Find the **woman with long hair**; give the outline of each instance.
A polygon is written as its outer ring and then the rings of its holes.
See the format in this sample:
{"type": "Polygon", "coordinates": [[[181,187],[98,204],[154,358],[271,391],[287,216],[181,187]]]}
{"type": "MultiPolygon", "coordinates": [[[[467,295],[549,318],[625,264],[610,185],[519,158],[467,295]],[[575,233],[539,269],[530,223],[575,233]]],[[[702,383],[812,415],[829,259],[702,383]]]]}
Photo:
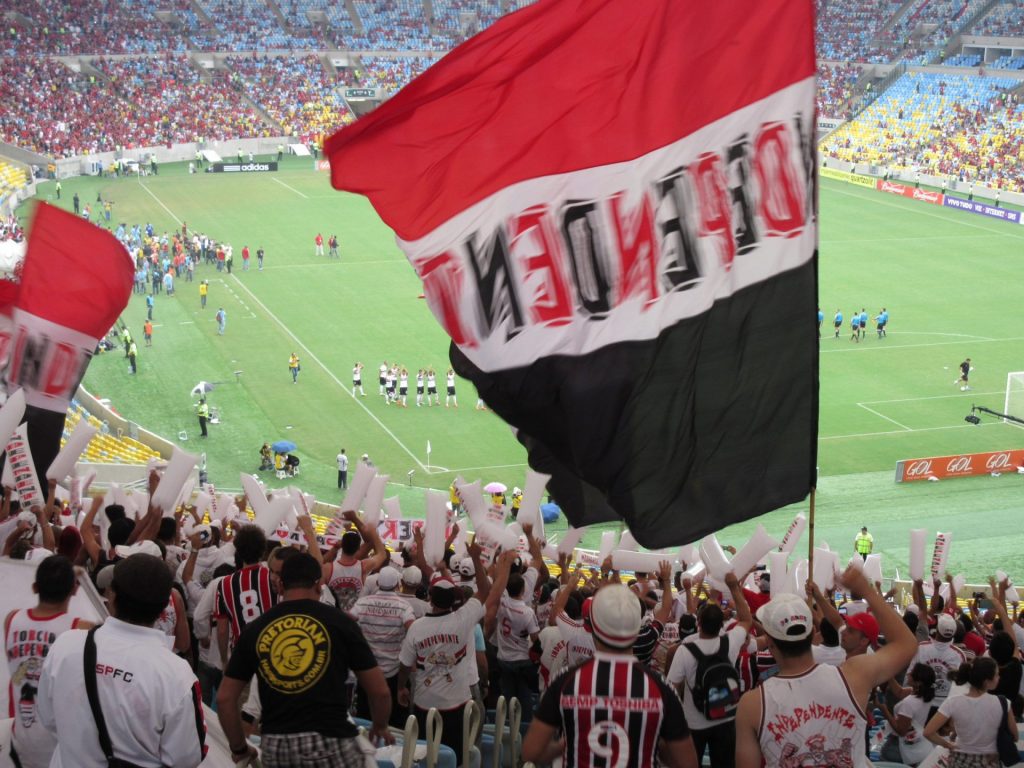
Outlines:
{"type": "Polygon", "coordinates": [[[926,664],[916,663],[907,676],[908,687],[900,687],[894,682],[890,683],[889,690],[899,700],[891,712],[883,706],[882,711],[886,717],[892,730],[898,738],[899,761],[908,766],[915,766],[922,762],[934,748],[933,744],[923,737],[923,733],[936,691],[936,678],[934,670],[926,664]]]}
{"type": "Polygon", "coordinates": [[[925,727],[924,736],[934,744],[950,749],[948,768],[1000,768],[996,742],[1000,722],[1003,718],[1015,740],[1019,732],[1011,710],[1004,717],[1001,699],[989,693],[998,686],[999,669],[995,660],[989,657],[979,657],[960,666],[953,678],[958,685],[969,684],[966,694],[947,698],[925,727]],[[939,733],[950,721],[956,734],[954,742],[939,733]]]}

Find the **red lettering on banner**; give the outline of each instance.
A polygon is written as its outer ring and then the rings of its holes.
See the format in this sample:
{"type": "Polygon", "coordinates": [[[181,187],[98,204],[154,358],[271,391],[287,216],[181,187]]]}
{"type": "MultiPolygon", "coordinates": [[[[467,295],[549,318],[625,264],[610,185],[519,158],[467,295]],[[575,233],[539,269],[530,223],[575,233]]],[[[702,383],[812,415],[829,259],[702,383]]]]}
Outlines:
{"type": "Polygon", "coordinates": [[[657,262],[658,258],[657,238],[654,226],[654,213],[651,201],[647,196],[643,196],[638,207],[628,210],[623,207],[625,195],[621,192],[611,196],[610,203],[620,256],[620,287],[617,304],[635,295],[642,298],[649,304],[658,298],[657,262]]]}
{"type": "Polygon", "coordinates": [[[418,261],[413,265],[424,284],[424,292],[439,321],[457,346],[476,347],[476,341],[463,326],[459,310],[459,301],[462,289],[462,270],[460,262],[450,251],[418,261]]]}
{"type": "Polygon", "coordinates": [[[549,325],[561,325],[571,321],[573,311],[565,278],[559,266],[560,242],[555,231],[546,205],[537,205],[514,216],[509,223],[510,243],[512,253],[522,266],[522,280],[527,289],[526,294],[530,299],[529,311],[534,322],[549,325]]]}
{"type": "Polygon", "coordinates": [[[722,159],[716,153],[706,153],[699,156],[694,164],[694,177],[700,206],[700,233],[702,237],[715,236],[718,243],[717,248],[720,260],[726,270],[730,270],[734,260],[736,248],[731,223],[731,208],[722,159]]]}
{"type": "Polygon", "coordinates": [[[1014,468],[1024,466],[1024,449],[914,459],[908,459],[898,463],[896,481],[901,482],[923,481],[932,478],[938,479],[975,476],[998,471],[1008,471],[1014,468]]]}
{"type": "Polygon", "coordinates": [[[79,370],[81,363],[81,350],[71,345],[64,343],[58,343],[54,349],[45,370],[45,378],[42,389],[43,393],[49,396],[71,397],[71,389],[77,386],[79,370]]]}
{"type": "Polygon", "coordinates": [[[802,231],[804,224],[804,207],[797,173],[791,161],[789,128],[783,123],[772,123],[762,127],[755,142],[755,166],[761,190],[760,213],[765,222],[768,236],[796,237],[802,231]]]}
{"type": "Polygon", "coordinates": [[[907,189],[904,185],[887,181],[882,181],[879,187],[880,191],[886,192],[894,195],[905,196],[907,189]]]}

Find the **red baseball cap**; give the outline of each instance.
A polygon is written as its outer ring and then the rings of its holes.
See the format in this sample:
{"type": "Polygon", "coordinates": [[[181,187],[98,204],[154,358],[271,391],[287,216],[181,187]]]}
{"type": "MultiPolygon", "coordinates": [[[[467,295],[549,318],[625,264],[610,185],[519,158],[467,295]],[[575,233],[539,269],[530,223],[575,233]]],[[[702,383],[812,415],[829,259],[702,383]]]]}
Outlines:
{"type": "Polygon", "coordinates": [[[846,618],[846,626],[860,632],[868,638],[872,646],[877,646],[879,634],[879,626],[877,620],[868,612],[858,614],[846,618]]]}

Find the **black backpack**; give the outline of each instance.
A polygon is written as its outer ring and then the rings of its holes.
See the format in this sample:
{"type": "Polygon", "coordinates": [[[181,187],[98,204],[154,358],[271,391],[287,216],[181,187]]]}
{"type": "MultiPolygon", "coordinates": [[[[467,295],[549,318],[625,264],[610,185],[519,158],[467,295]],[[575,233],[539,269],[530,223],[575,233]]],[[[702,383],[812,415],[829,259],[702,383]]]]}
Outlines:
{"type": "Polygon", "coordinates": [[[738,672],[735,666],[729,659],[729,637],[721,637],[719,651],[709,655],[705,654],[693,643],[682,644],[694,657],[697,662],[694,688],[690,691],[695,707],[709,720],[714,721],[728,719],[734,717],[740,698],[740,681],[738,672]]]}

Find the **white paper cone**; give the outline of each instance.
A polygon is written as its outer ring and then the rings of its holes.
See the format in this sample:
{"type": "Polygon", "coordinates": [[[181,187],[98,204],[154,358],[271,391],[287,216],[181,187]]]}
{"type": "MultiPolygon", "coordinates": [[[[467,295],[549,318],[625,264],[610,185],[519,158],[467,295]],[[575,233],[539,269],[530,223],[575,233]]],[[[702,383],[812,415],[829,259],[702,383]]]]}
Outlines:
{"type": "Polygon", "coordinates": [[[270,536],[276,531],[279,525],[283,522],[290,511],[293,511],[293,503],[291,497],[284,497],[271,500],[261,514],[256,516],[254,523],[263,530],[266,535],[270,536]]]}
{"type": "MultiPolygon", "coordinates": [[[[150,496],[146,493],[134,493],[129,497],[134,507],[137,518],[140,519],[149,512],[150,500],[150,496]]],[[[173,507],[172,509],[172,517],[173,515],[173,507]]]]}
{"type": "MultiPolygon", "coordinates": [[[[382,506],[384,514],[388,520],[402,520],[402,515],[398,496],[383,499],[382,506]]],[[[464,525],[460,527],[464,529],[464,525]]]]}
{"type": "Polygon", "coordinates": [[[846,565],[851,566],[862,572],[864,571],[864,562],[863,558],[859,555],[853,555],[850,559],[846,565]]]}
{"type": "MultiPolygon", "coordinates": [[[[46,473],[47,480],[54,479],[60,482],[73,472],[76,462],[92,438],[99,431],[86,420],[82,419],[77,424],[65,444],[51,464],[46,473]]],[[[0,411],[0,418],[2,418],[2,411],[0,411]]]]}
{"type": "Polygon", "coordinates": [[[153,495],[153,506],[165,511],[169,509],[173,512],[174,504],[187,478],[198,463],[199,457],[175,447],[170,462],[165,470],[153,495]]]}
{"type": "Polygon", "coordinates": [[[540,506],[544,491],[551,476],[546,474],[540,473],[528,468],[520,508],[517,519],[521,524],[535,526],[541,521],[540,506]]]}
{"type": "Polygon", "coordinates": [[[375,469],[362,461],[358,461],[355,471],[339,510],[340,512],[351,511],[358,511],[369,488],[370,483],[376,474],[375,469]]]}
{"type": "Polygon", "coordinates": [[[682,579],[689,579],[692,584],[697,584],[702,580],[706,572],[706,565],[700,560],[698,559],[691,563],[683,573],[682,579]]]}
{"type": "Polygon", "coordinates": [[[201,520],[210,508],[212,502],[212,498],[208,493],[201,491],[196,495],[195,504],[196,514],[201,520]]]}
{"type": "Polygon", "coordinates": [[[715,535],[711,534],[703,539],[699,547],[700,555],[706,566],[708,575],[721,583],[730,569],[730,564],[715,535]]]}
{"type": "Polygon", "coordinates": [[[803,533],[807,524],[807,518],[800,512],[794,519],[779,545],[779,551],[789,553],[793,552],[803,533]]]}
{"type": "MultiPolygon", "coordinates": [[[[234,500],[234,495],[227,493],[219,493],[216,498],[217,520],[232,519],[240,514],[234,500]]],[[[280,518],[274,525],[269,528],[265,528],[264,532],[268,534],[272,532],[280,522],[280,518]]],[[[282,500],[291,506],[291,499],[286,497],[282,500]]],[[[249,522],[246,518],[243,522],[249,522]]]]}
{"type": "Polygon", "coordinates": [[[564,537],[557,547],[557,553],[562,555],[567,554],[571,555],[581,539],[584,531],[583,528],[570,527],[566,532],[564,537]]]}
{"type": "Polygon", "coordinates": [[[869,582],[873,584],[883,580],[882,569],[881,554],[869,554],[864,563],[864,573],[869,582]]]}
{"type": "Polygon", "coordinates": [[[426,507],[423,542],[424,557],[429,565],[433,566],[440,562],[444,555],[444,545],[446,529],[447,515],[446,503],[449,496],[444,492],[428,490],[426,497],[426,507]]]}
{"type": "Polygon", "coordinates": [[[759,524],[753,535],[731,560],[730,569],[738,579],[743,579],[748,572],[752,569],[771,551],[779,548],[779,542],[768,534],[763,525],[759,524]]]}
{"type": "Polygon", "coordinates": [[[936,535],[931,566],[932,579],[942,579],[946,572],[948,560],[953,534],[950,532],[940,533],[936,535]]]}
{"type": "Polygon", "coordinates": [[[805,585],[807,580],[808,566],[808,561],[805,559],[800,559],[793,567],[789,569],[789,576],[787,588],[790,593],[802,597],[806,595],[805,585]]]}
{"type": "Polygon", "coordinates": [[[616,542],[616,535],[614,531],[603,531],[600,546],[598,553],[598,558],[601,563],[612,553],[616,542]]]}
{"type": "Polygon", "coordinates": [[[925,555],[926,541],[928,533],[926,529],[911,529],[910,534],[909,567],[909,575],[912,581],[918,581],[923,580],[924,576],[925,555]]]}
{"type": "Polygon", "coordinates": [[[249,505],[254,510],[254,514],[258,516],[265,513],[269,503],[265,495],[265,490],[258,480],[251,475],[241,472],[240,477],[242,488],[246,496],[249,505]]]}
{"type": "Polygon", "coordinates": [[[480,488],[480,482],[467,483],[456,477],[455,483],[456,489],[465,510],[475,529],[487,518],[487,506],[484,501],[480,488]]]}
{"type": "Polygon", "coordinates": [[[697,546],[694,544],[693,544],[679,548],[678,557],[680,563],[685,563],[687,568],[700,560],[697,546]]]}
{"type": "Polygon", "coordinates": [[[1005,596],[1006,600],[1010,603],[1020,603],[1020,598],[1018,592],[1015,586],[1011,585],[1006,591],[1005,596]]]}
{"type": "Polygon", "coordinates": [[[12,436],[7,444],[7,451],[5,467],[10,466],[12,473],[12,486],[17,493],[23,507],[30,507],[37,504],[41,506],[46,503],[40,487],[31,454],[27,433],[27,424],[23,423],[15,428],[12,436]]]}
{"type": "Polygon", "coordinates": [[[623,550],[638,551],[638,545],[635,539],[629,530],[627,529],[622,531],[617,549],[623,550]]]}
{"type": "Polygon", "coordinates": [[[651,573],[658,573],[662,560],[671,559],[667,556],[656,553],[645,552],[641,553],[633,550],[619,550],[612,552],[613,569],[619,570],[637,571],[651,573]]]}
{"type": "Polygon", "coordinates": [[[815,552],[813,574],[813,581],[823,593],[834,587],[835,561],[835,553],[816,547],[815,552]]]}
{"type": "MultiPolygon", "coordinates": [[[[383,500],[390,475],[377,475],[371,481],[363,502],[364,521],[369,525],[374,527],[377,526],[380,520],[383,500]]],[[[445,494],[445,500],[447,503],[447,494],[445,494]]]]}
{"type": "Polygon", "coordinates": [[[767,556],[769,571],[771,575],[770,584],[770,596],[773,598],[780,594],[785,594],[788,590],[788,583],[789,575],[787,566],[789,554],[781,552],[771,552],[767,556]]]}
{"type": "Polygon", "coordinates": [[[2,472],[0,476],[0,483],[6,488],[14,488],[15,484],[15,481],[12,468],[10,462],[5,460],[2,472]]]}
{"type": "Polygon", "coordinates": [[[196,483],[196,479],[194,476],[190,476],[186,481],[181,490],[170,513],[173,517],[174,512],[182,505],[188,503],[190,499],[196,483]]]}
{"type": "Polygon", "coordinates": [[[25,395],[23,390],[19,388],[9,397],[0,410],[0,445],[6,445],[13,434],[15,429],[23,420],[26,407],[25,395]]]}

